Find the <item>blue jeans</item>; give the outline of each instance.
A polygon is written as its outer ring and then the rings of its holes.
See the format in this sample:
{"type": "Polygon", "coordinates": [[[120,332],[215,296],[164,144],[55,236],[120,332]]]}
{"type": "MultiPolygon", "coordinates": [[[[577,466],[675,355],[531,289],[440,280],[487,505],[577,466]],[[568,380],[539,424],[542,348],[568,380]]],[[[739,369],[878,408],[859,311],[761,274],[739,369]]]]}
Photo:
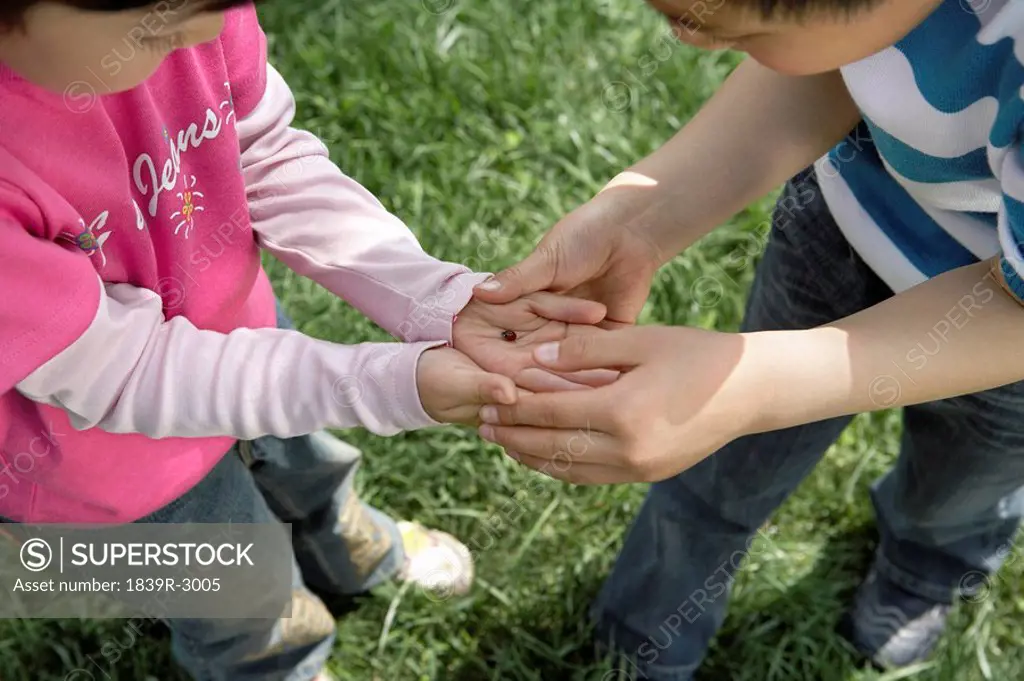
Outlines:
{"type": "MultiPolygon", "coordinates": [[[[629,657],[638,677],[662,681],[690,681],[724,618],[732,577],[745,554],[761,543],[756,532],[812,469],[852,419],[843,417],[738,439],[686,472],[652,486],[592,611],[601,637],[629,657]]],[[[881,537],[874,564],[880,574],[923,598],[950,604],[957,587],[973,587],[1002,564],[1024,508],[1024,382],[998,389],[906,408],[900,456],[893,469],[873,485],[871,494],[881,537]]],[[[789,182],[777,204],[767,246],[757,271],[743,323],[743,331],[804,329],[831,322],[882,302],[894,294],[852,250],[829,213],[812,170],[806,170],[789,182]]],[[[935,340],[922,339],[922,352],[935,354],[935,340]]]]}
{"type": "MultiPolygon", "coordinates": [[[[329,655],[335,636],[335,619],[311,588],[322,594],[343,595],[361,593],[392,576],[404,559],[401,537],[393,520],[361,502],[352,489],[361,452],[322,431],[311,435],[287,439],[268,437],[237,443],[208,476],[185,495],[138,522],[191,523],[292,523],[294,551],[292,617],[276,619],[168,620],[175,659],[198,681],[310,681],[319,673],[329,655]]],[[[291,325],[279,308],[278,326],[289,329],[291,325]]]]}

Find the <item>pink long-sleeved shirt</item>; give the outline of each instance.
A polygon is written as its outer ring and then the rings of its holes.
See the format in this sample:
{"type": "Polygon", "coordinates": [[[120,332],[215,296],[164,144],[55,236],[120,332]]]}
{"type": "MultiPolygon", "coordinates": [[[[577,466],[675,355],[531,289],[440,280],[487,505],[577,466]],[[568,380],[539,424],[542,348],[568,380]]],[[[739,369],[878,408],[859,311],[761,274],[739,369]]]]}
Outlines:
{"type": "Polygon", "coordinates": [[[472,287],[488,276],[428,257],[406,227],[359,184],[343,175],[314,136],[290,127],[295,103],[282,77],[267,64],[265,39],[251,6],[231,11],[218,40],[172,54],[149,80],[133,90],[85,101],[43,91],[0,65],[0,290],[0,515],[21,522],[127,523],[162,507],[198,483],[238,438],[299,435],[319,429],[361,426],[382,435],[436,424],[419,404],[415,367],[423,350],[450,341],[453,317],[470,299],[472,287]],[[337,345],[275,328],[274,297],[260,262],[261,247],[352,304],[404,343],[337,345]]]}

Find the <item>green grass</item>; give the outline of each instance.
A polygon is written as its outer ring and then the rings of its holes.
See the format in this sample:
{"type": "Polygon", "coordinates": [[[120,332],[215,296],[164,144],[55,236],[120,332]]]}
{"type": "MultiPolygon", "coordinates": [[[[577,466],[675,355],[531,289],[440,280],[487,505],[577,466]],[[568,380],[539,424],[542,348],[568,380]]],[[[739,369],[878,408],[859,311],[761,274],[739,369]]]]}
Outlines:
{"type": "MultiPolygon", "coordinates": [[[[410,224],[429,253],[491,272],[521,258],[559,217],[589,197],[615,172],[656,148],[692,115],[736,62],[732,56],[702,54],[663,42],[661,23],[636,0],[441,0],[372,2],[288,0],[261,9],[273,62],[291,83],[298,100],[299,123],[324,137],[336,161],[410,224]],[[618,81],[631,83],[631,101],[623,101],[623,87],[618,81]],[[424,7],[452,6],[437,14],[424,7]]],[[[387,585],[339,624],[339,641],[331,666],[341,678],[362,681],[604,680],[609,667],[591,657],[586,612],[645,493],[642,486],[574,488],[529,474],[462,429],[448,428],[382,439],[358,431],[343,434],[367,454],[359,485],[366,500],[391,513],[445,528],[464,538],[476,554],[479,581],[471,597],[442,603],[387,585]]],[[[772,550],[749,562],[738,578],[728,620],[699,678],[724,680],[955,681],[1019,678],[1024,662],[1022,560],[1000,573],[991,598],[979,605],[959,607],[936,659],[913,674],[885,675],[861,669],[831,630],[869,559],[875,538],[866,488],[894,460],[899,427],[897,414],[860,417],[772,521],[772,550]]],[[[152,626],[136,641],[116,621],[0,621],[0,676],[4,681],[176,679],[164,630],[152,626]],[[92,675],[65,676],[76,668],[89,669],[92,675]]],[[[658,275],[644,321],[736,329],[754,264],[725,273],[714,264],[742,246],[769,212],[764,201],[679,258],[658,275]],[[720,301],[695,298],[691,286],[704,275],[721,281],[720,301]]],[[[268,262],[278,293],[305,333],[345,343],[386,338],[380,330],[313,284],[268,262]]]]}

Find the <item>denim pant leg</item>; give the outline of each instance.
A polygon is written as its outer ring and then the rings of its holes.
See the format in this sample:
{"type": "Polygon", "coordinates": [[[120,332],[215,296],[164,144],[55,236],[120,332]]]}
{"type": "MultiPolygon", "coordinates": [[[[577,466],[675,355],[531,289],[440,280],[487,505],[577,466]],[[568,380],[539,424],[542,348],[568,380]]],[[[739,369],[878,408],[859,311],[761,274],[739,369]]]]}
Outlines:
{"type": "Polygon", "coordinates": [[[875,565],[884,576],[926,599],[949,603],[957,589],[967,599],[987,596],[987,581],[1008,557],[1016,559],[1013,542],[1024,507],[1024,383],[1015,383],[1001,388],[907,408],[901,454],[896,466],[874,486],[872,492],[881,538],[875,565]]]}
{"type": "MultiPolygon", "coordinates": [[[[361,593],[391,577],[404,562],[404,549],[395,521],[383,513],[361,502],[354,489],[354,482],[361,458],[360,451],[323,430],[309,435],[286,439],[267,437],[240,443],[240,451],[271,509],[285,522],[291,523],[296,554],[305,582],[320,593],[344,595],[361,593]]],[[[278,328],[294,328],[282,307],[278,304],[278,328]]]]}
{"type": "MultiPolygon", "coordinates": [[[[624,547],[593,608],[599,636],[628,658],[619,664],[630,667],[638,677],[663,681],[688,681],[703,659],[708,645],[722,623],[733,576],[759,528],[813,468],[851,419],[838,418],[738,439],[677,477],[653,485],[626,539],[624,547]]],[[[745,331],[809,328],[838,319],[880,302],[893,294],[852,251],[830,216],[812,172],[806,171],[789,182],[776,206],[771,233],[752,288],[743,325],[745,331]]]]}
{"type": "MultiPolygon", "coordinates": [[[[334,618],[318,598],[305,588],[297,564],[293,559],[291,617],[275,619],[168,619],[167,623],[172,633],[172,645],[175,659],[197,681],[312,681],[321,670],[330,653],[335,637],[334,618]]],[[[146,523],[275,523],[279,521],[270,510],[236,451],[232,450],[196,487],[170,504],[139,521],[146,523]]]]}
{"type": "Polygon", "coordinates": [[[239,444],[242,455],[269,506],[282,521],[292,524],[294,548],[305,582],[320,594],[351,595],[362,593],[393,576],[404,560],[402,540],[395,521],[383,513],[363,503],[353,488],[361,452],[321,430],[308,436],[286,439],[267,437],[239,444]]]}

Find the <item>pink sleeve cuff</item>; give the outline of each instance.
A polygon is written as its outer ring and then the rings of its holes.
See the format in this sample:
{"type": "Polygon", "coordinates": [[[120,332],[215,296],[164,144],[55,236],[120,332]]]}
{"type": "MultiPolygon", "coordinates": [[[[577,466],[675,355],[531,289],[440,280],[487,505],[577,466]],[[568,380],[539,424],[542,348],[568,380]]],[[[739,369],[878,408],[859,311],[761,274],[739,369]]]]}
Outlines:
{"type": "Polygon", "coordinates": [[[359,372],[342,376],[335,381],[333,396],[344,410],[355,409],[362,423],[371,424],[368,429],[379,434],[390,435],[398,432],[442,425],[430,417],[423,407],[419,394],[417,375],[418,363],[423,353],[430,349],[443,346],[443,340],[430,342],[378,344],[375,348],[373,354],[359,372]],[[381,417],[386,415],[387,421],[382,421],[381,417]]]}
{"type": "Polygon", "coordinates": [[[474,287],[493,276],[488,273],[479,273],[468,272],[453,276],[441,286],[437,294],[426,298],[398,328],[398,337],[405,342],[439,339],[449,344],[453,343],[453,326],[455,318],[468,304],[472,298],[474,287]]]}

